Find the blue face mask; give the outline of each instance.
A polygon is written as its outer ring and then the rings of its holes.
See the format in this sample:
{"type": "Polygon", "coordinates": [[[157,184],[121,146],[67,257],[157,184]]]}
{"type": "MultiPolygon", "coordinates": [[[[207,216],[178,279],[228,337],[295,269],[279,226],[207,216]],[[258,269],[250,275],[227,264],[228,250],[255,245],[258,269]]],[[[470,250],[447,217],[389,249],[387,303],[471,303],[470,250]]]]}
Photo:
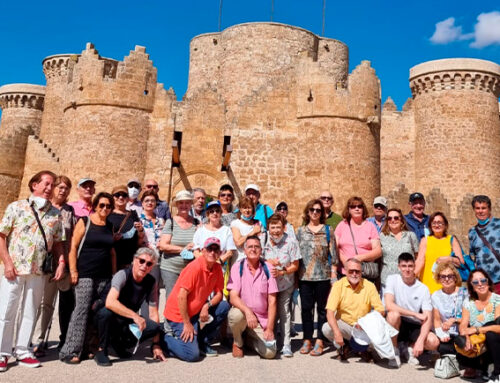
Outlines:
{"type": "Polygon", "coordinates": [[[247,216],[249,217],[242,215],[244,214],[241,214],[241,218],[245,221],[251,221],[253,218],[253,216],[247,216]]]}
{"type": "Polygon", "coordinates": [[[479,219],[477,220],[480,226],[481,225],[486,225],[488,222],[489,224],[490,218],[489,216],[487,219],[483,220],[479,220],[479,219]]]}

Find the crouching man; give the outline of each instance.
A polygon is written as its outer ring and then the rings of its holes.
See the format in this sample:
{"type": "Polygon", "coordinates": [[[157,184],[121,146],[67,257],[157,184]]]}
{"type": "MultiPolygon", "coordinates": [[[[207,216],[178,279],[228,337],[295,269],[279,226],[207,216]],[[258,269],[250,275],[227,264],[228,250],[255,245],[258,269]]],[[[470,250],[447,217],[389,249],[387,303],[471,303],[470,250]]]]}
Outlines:
{"type": "Polygon", "coordinates": [[[231,273],[227,288],[230,293],[230,302],[234,307],[229,311],[228,322],[233,334],[234,340],[232,352],[233,357],[239,358],[243,357],[243,349],[244,344],[259,354],[262,358],[271,359],[275,357],[277,349],[274,334],[274,326],[276,319],[278,286],[276,280],[270,273],[271,265],[261,259],[262,249],[259,237],[251,236],[246,239],[244,246],[244,251],[246,258],[234,264],[231,269],[231,273]]]}
{"type": "Polygon", "coordinates": [[[224,280],[221,265],[217,262],[221,254],[220,239],[211,236],[205,241],[202,251],[202,255],[187,265],[181,273],[168,298],[164,312],[165,320],[165,329],[164,346],[170,355],[189,362],[195,362],[200,359],[200,355],[211,356],[217,356],[217,351],[211,348],[210,344],[217,334],[221,324],[226,318],[229,311],[229,305],[226,301],[222,301],[224,280]]]}
{"type": "Polygon", "coordinates": [[[134,256],[132,267],[121,270],[115,274],[111,282],[111,287],[105,302],[105,306],[98,311],[95,318],[99,335],[99,348],[94,359],[99,366],[111,366],[108,354],[108,347],[110,343],[120,357],[132,356],[126,349],[137,343],[138,339],[134,335],[129,326],[135,324],[141,335],[139,341],[153,338],[152,352],[155,359],[166,360],[159,343],[160,339],[161,327],[159,323],[158,302],[158,283],[150,273],[158,260],[158,256],[153,250],[144,247],[138,249],[134,256]],[[137,313],[145,300],[149,305],[149,319],[145,319],[137,313]]]}

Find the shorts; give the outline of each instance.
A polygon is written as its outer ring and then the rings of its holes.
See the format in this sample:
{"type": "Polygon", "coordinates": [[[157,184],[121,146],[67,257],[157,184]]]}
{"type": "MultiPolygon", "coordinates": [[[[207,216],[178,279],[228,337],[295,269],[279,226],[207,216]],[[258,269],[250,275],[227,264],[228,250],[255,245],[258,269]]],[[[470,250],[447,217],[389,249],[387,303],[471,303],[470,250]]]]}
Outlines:
{"type": "Polygon", "coordinates": [[[416,342],[420,334],[421,328],[421,324],[407,320],[402,317],[398,337],[398,342],[407,342],[411,344],[416,342]]]}

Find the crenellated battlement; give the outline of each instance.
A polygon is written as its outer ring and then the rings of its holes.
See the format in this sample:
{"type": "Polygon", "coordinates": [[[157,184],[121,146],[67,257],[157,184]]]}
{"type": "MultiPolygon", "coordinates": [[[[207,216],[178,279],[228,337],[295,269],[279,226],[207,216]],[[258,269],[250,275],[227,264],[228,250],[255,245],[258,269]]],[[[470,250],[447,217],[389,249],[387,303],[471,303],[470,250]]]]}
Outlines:
{"type": "Polygon", "coordinates": [[[28,84],[8,84],[0,87],[0,109],[13,108],[30,108],[42,111],[44,106],[45,88],[44,86],[28,84]]]}

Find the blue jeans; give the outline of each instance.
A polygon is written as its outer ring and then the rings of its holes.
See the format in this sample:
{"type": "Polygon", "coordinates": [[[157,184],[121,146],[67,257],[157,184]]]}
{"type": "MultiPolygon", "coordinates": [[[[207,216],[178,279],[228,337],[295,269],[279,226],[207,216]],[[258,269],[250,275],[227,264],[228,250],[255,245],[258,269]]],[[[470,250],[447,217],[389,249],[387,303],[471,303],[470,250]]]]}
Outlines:
{"type": "Polygon", "coordinates": [[[200,358],[200,349],[204,349],[208,345],[215,339],[221,323],[225,320],[229,312],[230,306],[227,301],[221,301],[218,305],[214,306],[209,309],[209,313],[214,319],[212,322],[206,325],[200,331],[199,326],[199,314],[194,315],[190,320],[195,330],[195,334],[191,342],[184,342],[180,337],[184,327],[183,322],[175,322],[167,320],[166,329],[166,333],[163,346],[168,354],[188,362],[197,362],[200,358]],[[167,327],[170,327],[171,332],[168,331],[167,327]]]}

